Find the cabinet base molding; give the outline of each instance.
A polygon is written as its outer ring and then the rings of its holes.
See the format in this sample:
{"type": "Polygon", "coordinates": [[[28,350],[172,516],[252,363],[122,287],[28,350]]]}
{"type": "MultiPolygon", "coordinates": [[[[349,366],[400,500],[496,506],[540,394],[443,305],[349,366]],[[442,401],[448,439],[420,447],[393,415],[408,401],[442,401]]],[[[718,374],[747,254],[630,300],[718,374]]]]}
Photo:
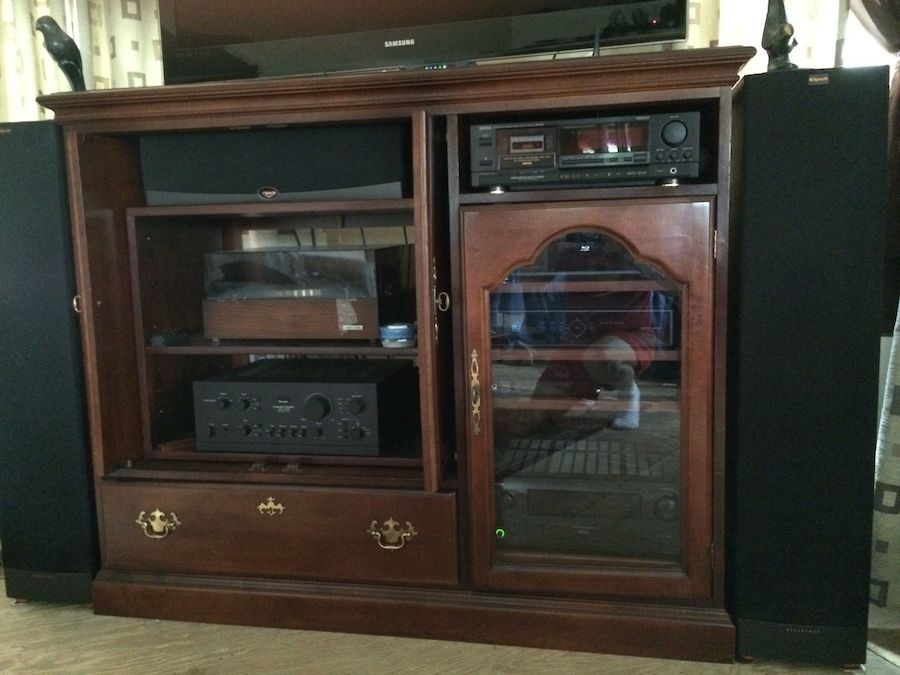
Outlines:
{"type": "Polygon", "coordinates": [[[153,575],[103,570],[93,582],[94,612],[102,615],[339,632],[373,634],[639,656],[728,663],[734,659],[735,629],[724,608],[693,608],[511,596],[475,592],[366,586],[177,575],[153,575]]]}

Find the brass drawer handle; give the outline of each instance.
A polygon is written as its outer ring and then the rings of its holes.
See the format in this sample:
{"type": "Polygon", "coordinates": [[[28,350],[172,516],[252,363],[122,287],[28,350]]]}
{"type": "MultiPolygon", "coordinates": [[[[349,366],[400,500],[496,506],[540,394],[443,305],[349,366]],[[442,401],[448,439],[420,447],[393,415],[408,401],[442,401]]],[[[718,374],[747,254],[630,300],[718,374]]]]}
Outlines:
{"type": "Polygon", "coordinates": [[[406,522],[406,526],[403,530],[398,528],[399,523],[391,517],[379,528],[377,520],[373,520],[367,531],[368,534],[373,537],[381,548],[388,550],[396,550],[402,548],[408,540],[417,535],[417,533],[409,521],[406,522]]]}
{"type": "Polygon", "coordinates": [[[181,524],[174,512],[171,512],[167,515],[158,508],[148,516],[145,511],[141,511],[135,522],[140,525],[147,537],[158,539],[162,539],[181,524]]]}
{"type": "Polygon", "coordinates": [[[271,495],[267,500],[267,501],[258,505],[257,508],[260,513],[270,516],[283,513],[286,508],[280,503],[276,503],[271,495]]]}

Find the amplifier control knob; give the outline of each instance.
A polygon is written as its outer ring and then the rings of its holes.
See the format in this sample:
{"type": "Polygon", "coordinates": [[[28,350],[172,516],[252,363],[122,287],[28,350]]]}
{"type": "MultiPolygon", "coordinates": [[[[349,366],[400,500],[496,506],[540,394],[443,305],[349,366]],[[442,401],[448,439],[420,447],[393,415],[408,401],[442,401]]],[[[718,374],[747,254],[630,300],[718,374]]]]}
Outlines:
{"type": "Polygon", "coordinates": [[[363,436],[363,430],[359,427],[352,427],[348,429],[348,437],[353,440],[360,440],[363,436]]]}
{"type": "Polygon", "coordinates": [[[354,415],[358,415],[365,410],[365,401],[361,398],[352,398],[347,405],[347,409],[350,414],[354,415]]]}
{"type": "Polygon", "coordinates": [[[312,394],[303,402],[302,412],[303,416],[307,419],[315,421],[321,420],[327,417],[331,411],[331,405],[328,398],[320,394],[312,394]]]}
{"type": "Polygon", "coordinates": [[[222,396],[217,399],[216,404],[215,404],[217,408],[223,410],[229,408],[231,403],[230,399],[224,396],[222,396]]]}
{"type": "Polygon", "coordinates": [[[668,145],[673,147],[679,145],[684,142],[688,134],[687,126],[682,122],[678,120],[673,120],[668,122],[662,127],[661,134],[662,140],[668,145]]]}
{"type": "Polygon", "coordinates": [[[324,429],[321,427],[316,427],[312,429],[312,433],[314,438],[320,438],[324,436],[324,429]]]}

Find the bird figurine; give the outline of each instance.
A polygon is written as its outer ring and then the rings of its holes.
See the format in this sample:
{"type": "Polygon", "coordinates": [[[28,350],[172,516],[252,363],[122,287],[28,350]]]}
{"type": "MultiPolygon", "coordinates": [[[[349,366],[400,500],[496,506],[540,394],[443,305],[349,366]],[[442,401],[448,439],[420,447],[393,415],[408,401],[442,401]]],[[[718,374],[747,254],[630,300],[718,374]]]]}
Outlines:
{"type": "Polygon", "coordinates": [[[86,89],[84,80],[81,53],[75,42],[59,25],[51,16],[42,16],[35,22],[35,29],[44,35],[44,47],[53,59],[57,63],[69,82],[73,91],[82,91],[86,89]]]}
{"type": "Polygon", "coordinates": [[[769,0],[767,13],[762,36],[761,45],[769,56],[768,71],[797,69],[796,65],[791,63],[788,56],[791,50],[796,46],[797,42],[794,38],[794,28],[787,20],[786,13],[783,0],[769,0]]]}

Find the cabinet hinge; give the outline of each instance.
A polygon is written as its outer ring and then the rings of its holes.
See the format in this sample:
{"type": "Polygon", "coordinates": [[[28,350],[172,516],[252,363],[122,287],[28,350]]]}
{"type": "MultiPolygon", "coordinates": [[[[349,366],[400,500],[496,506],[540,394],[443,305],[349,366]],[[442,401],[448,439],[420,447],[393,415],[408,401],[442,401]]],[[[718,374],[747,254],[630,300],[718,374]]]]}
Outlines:
{"type": "Polygon", "coordinates": [[[713,236],[713,259],[717,261],[718,253],[718,233],[717,229],[714,229],[713,236]]]}

